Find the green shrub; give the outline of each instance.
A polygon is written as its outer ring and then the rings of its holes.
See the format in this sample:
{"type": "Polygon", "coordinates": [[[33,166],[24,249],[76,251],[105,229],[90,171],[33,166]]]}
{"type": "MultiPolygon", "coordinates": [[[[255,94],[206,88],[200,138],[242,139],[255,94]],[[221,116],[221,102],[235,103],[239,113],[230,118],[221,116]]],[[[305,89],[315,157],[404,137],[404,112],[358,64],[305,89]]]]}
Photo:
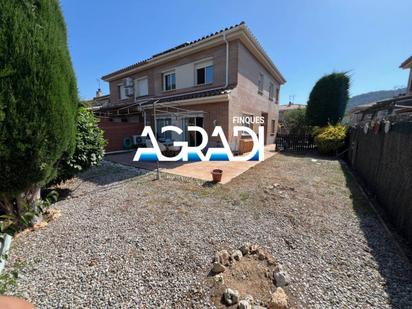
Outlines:
{"type": "Polygon", "coordinates": [[[335,153],[344,146],[347,129],[344,125],[338,124],[334,126],[333,125],[329,125],[325,127],[316,129],[314,133],[315,137],[315,142],[317,146],[319,152],[323,154],[331,154],[335,153]]]}
{"type": "Polygon", "coordinates": [[[54,178],[56,171],[56,164],[64,153],[71,155],[74,149],[76,132],[76,117],[78,106],[78,97],[76,81],[67,45],[66,28],[58,0],[17,0],[13,1],[0,1],[0,198],[0,207],[3,214],[19,214],[19,207],[28,201],[31,206],[38,195],[29,193],[38,191],[41,186],[54,178]]]}
{"type": "Polygon", "coordinates": [[[56,179],[53,180],[53,183],[60,183],[72,178],[77,174],[86,170],[91,167],[98,165],[104,157],[104,148],[106,144],[106,140],[104,139],[103,132],[98,126],[98,120],[90,111],[83,107],[81,107],[78,112],[77,125],[76,146],[73,155],[68,158],[63,158],[58,167],[58,171],[56,179]]]}
{"type": "Polygon", "coordinates": [[[306,109],[304,108],[298,108],[300,109],[290,110],[285,112],[285,117],[284,115],[286,127],[289,129],[289,133],[292,134],[301,135],[309,132],[310,127],[307,125],[306,118],[306,109]]]}
{"type": "Polygon", "coordinates": [[[333,73],[323,77],[317,81],[310,94],[306,110],[306,116],[308,124],[312,126],[326,126],[328,123],[335,124],[341,121],[344,115],[349,96],[350,78],[346,73],[333,73]]]}

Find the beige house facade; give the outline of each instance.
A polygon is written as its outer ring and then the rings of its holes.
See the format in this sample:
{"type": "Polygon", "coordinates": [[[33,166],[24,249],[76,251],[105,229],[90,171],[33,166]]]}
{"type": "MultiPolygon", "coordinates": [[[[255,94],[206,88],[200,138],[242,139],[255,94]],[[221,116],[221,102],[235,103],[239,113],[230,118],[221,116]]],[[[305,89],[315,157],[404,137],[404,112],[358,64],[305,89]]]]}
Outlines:
{"type": "MultiPolygon", "coordinates": [[[[251,138],[245,135],[237,137],[233,137],[233,127],[238,124],[233,121],[237,117],[263,117],[265,130],[265,143],[274,143],[279,113],[279,95],[281,85],[285,83],[284,78],[245,24],[242,23],[209,35],[195,41],[185,43],[127,67],[103,76],[103,80],[109,83],[110,94],[94,108],[95,114],[108,122],[123,124],[138,123],[140,128],[150,124],[160,140],[185,140],[194,146],[200,144],[200,136],[185,130],[188,125],[197,125],[203,127],[210,136],[215,126],[221,126],[233,150],[242,150],[241,143],[245,144],[251,138]],[[183,129],[184,133],[180,136],[173,133],[161,134],[161,127],[166,125],[174,125],[183,129]]],[[[119,150],[119,140],[115,148],[111,132],[103,127],[106,137],[109,141],[108,151],[119,150]]],[[[124,138],[132,138],[141,132],[125,133],[124,138]]],[[[211,138],[209,142],[211,147],[218,144],[219,140],[211,138]]],[[[258,123],[248,125],[257,132],[258,123]]],[[[94,98],[98,103],[100,98],[94,98]]],[[[118,140],[119,134],[115,134],[118,140]]]]}

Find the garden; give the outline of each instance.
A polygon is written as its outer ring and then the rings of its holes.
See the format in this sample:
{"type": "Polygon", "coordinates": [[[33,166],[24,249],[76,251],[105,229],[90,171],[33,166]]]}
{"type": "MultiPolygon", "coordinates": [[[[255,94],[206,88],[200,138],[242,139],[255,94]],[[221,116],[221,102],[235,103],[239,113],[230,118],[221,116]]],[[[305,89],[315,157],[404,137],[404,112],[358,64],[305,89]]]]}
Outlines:
{"type": "Polygon", "coordinates": [[[104,160],[105,141],[94,114],[78,97],[77,84],[67,45],[67,31],[58,1],[0,1],[0,232],[1,236],[0,273],[0,293],[24,300],[40,308],[247,308],[263,306],[270,308],[352,308],[361,306],[375,308],[412,308],[412,273],[397,244],[385,228],[345,163],[334,158],[345,151],[347,128],[342,122],[349,94],[350,79],[347,73],[332,73],[321,78],[313,88],[306,109],[289,113],[286,118],[291,134],[312,135],[318,152],[304,156],[294,153],[278,153],[247,170],[224,185],[181,176],[153,172],[104,160]]]}

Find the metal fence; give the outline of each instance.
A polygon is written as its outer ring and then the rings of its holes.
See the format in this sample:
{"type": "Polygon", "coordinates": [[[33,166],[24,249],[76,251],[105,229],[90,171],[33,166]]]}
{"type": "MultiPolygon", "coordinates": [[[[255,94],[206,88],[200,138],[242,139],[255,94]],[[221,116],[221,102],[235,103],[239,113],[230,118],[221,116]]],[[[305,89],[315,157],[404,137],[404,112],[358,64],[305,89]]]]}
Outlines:
{"type": "Polygon", "coordinates": [[[305,152],[312,151],[316,149],[313,136],[309,135],[297,135],[289,134],[285,135],[281,134],[281,135],[277,134],[275,141],[276,145],[276,149],[280,151],[305,152]]]}

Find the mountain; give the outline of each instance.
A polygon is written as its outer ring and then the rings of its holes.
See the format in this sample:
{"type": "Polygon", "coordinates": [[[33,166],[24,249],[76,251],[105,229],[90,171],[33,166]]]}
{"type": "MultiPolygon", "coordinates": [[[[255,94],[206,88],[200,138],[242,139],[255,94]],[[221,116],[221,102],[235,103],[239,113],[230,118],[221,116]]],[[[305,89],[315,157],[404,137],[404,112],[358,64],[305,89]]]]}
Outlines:
{"type": "Polygon", "coordinates": [[[347,106],[347,111],[349,111],[354,107],[360,105],[369,103],[394,97],[394,96],[398,96],[399,94],[406,93],[406,88],[398,88],[400,89],[388,90],[383,90],[370,92],[354,96],[349,99],[347,106]]]}

